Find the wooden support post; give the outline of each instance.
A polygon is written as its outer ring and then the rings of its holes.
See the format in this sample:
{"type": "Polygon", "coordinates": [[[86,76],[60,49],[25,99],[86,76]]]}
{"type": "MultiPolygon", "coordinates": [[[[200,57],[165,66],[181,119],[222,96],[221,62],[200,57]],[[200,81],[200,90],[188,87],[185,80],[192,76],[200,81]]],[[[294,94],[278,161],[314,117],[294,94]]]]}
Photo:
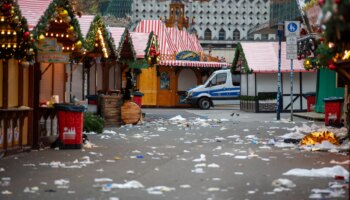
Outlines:
{"type": "MultiPolygon", "coordinates": [[[[28,79],[29,84],[28,87],[28,106],[31,108],[33,108],[34,94],[33,95],[34,87],[34,66],[32,65],[29,66],[28,79]]],[[[33,144],[31,139],[33,138],[33,111],[29,111],[28,116],[28,143],[31,147],[33,144]]]]}
{"type": "Polygon", "coordinates": [[[40,84],[41,76],[40,63],[36,62],[34,66],[34,71],[33,96],[33,111],[34,109],[33,116],[33,131],[32,138],[29,139],[32,141],[32,147],[36,149],[40,148],[39,147],[39,135],[40,129],[39,131],[40,115],[40,109],[39,105],[40,101],[40,84]]]}
{"type": "Polygon", "coordinates": [[[9,71],[8,70],[8,60],[4,60],[3,63],[3,109],[7,109],[8,107],[8,80],[9,76],[8,75],[9,71]]]}
{"type": "Polygon", "coordinates": [[[19,63],[18,81],[18,106],[22,106],[24,102],[24,96],[23,92],[24,94],[23,87],[24,89],[23,84],[24,86],[23,82],[24,72],[23,65],[22,67],[19,63]]]}

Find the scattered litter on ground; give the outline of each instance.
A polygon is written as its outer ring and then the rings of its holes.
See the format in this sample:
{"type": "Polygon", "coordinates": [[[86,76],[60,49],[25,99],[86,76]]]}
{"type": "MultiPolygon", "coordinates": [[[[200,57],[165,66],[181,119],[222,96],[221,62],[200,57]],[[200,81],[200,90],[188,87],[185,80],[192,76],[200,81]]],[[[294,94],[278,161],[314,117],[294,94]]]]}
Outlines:
{"type": "Polygon", "coordinates": [[[174,189],[176,188],[172,188],[165,186],[157,186],[149,188],[148,187],[147,191],[149,194],[158,195],[162,195],[164,191],[165,192],[168,192],[176,190],[174,189]]]}
{"type": "Polygon", "coordinates": [[[202,154],[200,154],[200,158],[194,159],[193,162],[205,162],[206,160],[206,155],[202,154]]]}
{"type": "Polygon", "coordinates": [[[333,160],[329,162],[332,164],[343,165],[350,165],[350,160],[341,161],[337,161],[333,160]]]}
{"type": "Polygon", "coordinates": [[[116,135],[117,133],[115,131],[111,130],[105,130],[104,129],[103,134],[109,134],[116,135]]]}
{"type": "Polygon", "coordinates": [[[208,188],[207,191],[209,192],[213,192],[220,191],[220,188],[212,187],[210,188],[208,188]]]}
{"type": "Polygon", "coordinates": [[[8,190],[6,190],[2,191],[2,194],[5,195],[12,195],[13,193],[12,192],[8,190]]]}
{"type": "Polygon", "coordinates": [[[326,167],[318,169],[310,169],[312,170],[298,168],[290,170],[287,172],[283,173],[283,175],[297,176],[312,177],[329,177],[342,176],[348,178],[349,178],[349,173],[346,169],[339,165],[335,165],[337,166],[330,167],[326,167]]]}
{"type": "Polygon", "coordinates": [[[180,115],[178,115],[174,117],[169,119],[169,121],[180,121],[178,122],[184,121],[187,119],[185,118],[184,118],[180,115]]]}
{"type": "Polygon", "coordinates": [[[110,178],[96,178],[95,177],[94,182],[98,183],[103,182],[112,182],[114,181],[110,178]]]}
{"type": "Polygon", "coordinates": [[[301,138],[305,137],[305,135],[301,133],[297,132],[290,132],[292,133],[288,133],[284,135],[278,137],[285,139],[303,139],[301,138]]]}
{"type": "Polygon", "coordinates": [[[22,192],[27,193],[35,193],[39,191],[39,187],[35,186],[33,187],[25,187],[24,191],[22,192]]]}
{"type": "Polygon", "coordinates": [[[129,170],[125,173],[130,174],[134,174],[135,172],[131,170],[129,170]]]}
{"type": "Polygon", "coordinates": [[[288,179],[284,179],[280,178],[281,179],[277,179],[272,182],[272,184],[274,187],[278,187],[291,188],[296,187],[296,186],[292,181],[288,179]]]}
{"type": "Polygon", "coordinates": [[[238,175],[244,175],[244,173],[242,172],[236,172],[233,174],[238,175]]]}
{"type": "Polygon", "coordinates": [[[69,183],[71,182],[67,179],[58,179],[60,180],[55,180],[54,183],[57,187],[57,188],[64,189],[68,189],[69,187],[69,183]]]}
{"type": "Polygon", "coordinates": [[[193,170],[191,170],[191,172],[196,173],[205,173],[203,169],[204,168],[197,168],[193,170]]]}
{"type": "Polygon", "coordinates": [[[206,167],[211,168],[220,168],[220,165],[213,163],[210,164],[206,167]]]}
{"type": "Polygon", "coordinates": [[[4,168],[0,168],[0,172],[4,172],[6,170],[4,168]]]}
{"type": "Polygon", "coordinates": [[[109,200],[121,200],[117,197],[110,197],[109,200]]]}
{"type": "Polygon", "coordinates": [[[235,154],[227,152],[223,152],[225,153],[221,153],[220,155],[229,156],[234,156],[235,154]]]}
{"type": "Polygon", "coordinates": [[[237,159],[247,159],[247,156],[240,156],[238,155],[233,158],[237,159]]]}
{"type": "Polygon", "coordinates": [[[191,188],[191,185],[181,185],[178,187],[183,188],[191,188]]]}
{"type": "Polygon", "coordinates": [[[103,185],[102,190],[103,191],[111,191],[111,189],[115,189],[113,188],[120,189],[135,189],[144,188],[144,186],[139,182],[135,180],[131,180],[133,181],[129,181],[123,184],[115,183],[111,183],[103,185]]]}
{"type": "Polygon", "coordinates": [[[309,197],[311,199],[316,199],[333,198],[344,198],[346,193],[346,191],[345,190],[340,188],[341,189],[312,189],[311,193],[309,197]]]}
{"type": "Polygon", "coordinates": [[[103,168],[95,170],[98,172],[102,172],[100,173],[104,172],[103,168]]]}

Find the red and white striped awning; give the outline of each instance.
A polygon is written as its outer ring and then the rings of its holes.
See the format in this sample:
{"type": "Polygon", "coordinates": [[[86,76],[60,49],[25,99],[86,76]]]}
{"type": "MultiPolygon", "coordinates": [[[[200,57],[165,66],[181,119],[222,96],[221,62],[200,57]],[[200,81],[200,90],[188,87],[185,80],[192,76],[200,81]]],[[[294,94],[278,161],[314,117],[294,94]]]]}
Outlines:
{"type": "Polygon", "coordinates": [[[135,30],[135,32],[151,33],[153,31],[154,34],[158,37],[158,41],[160,54],[165,55],[172,55],[177,52],[177,50],[174,45],[173,42],[167,32],[165,24],[160,20],[141,20],[137,26],[135,30]]]}
{"type": "Polygon", "coordinates": [[[165,66],[184,67],[191,67],[208,68],[218,68],[231,67],[231,64],[227,63],[213,62],[192,61],[176,60],[161,60],[159,64],[157,65],[161,66],[165,66]]]}
{"type": "Polygon", "coordinates": [[[53,0],[18,0],[18,4],[21,11],[22,16],[24,16],[27,20],[29,30],[32,30],[38,23],[41,17],[48,8],[48,7],[52,1],[53,0]]]}

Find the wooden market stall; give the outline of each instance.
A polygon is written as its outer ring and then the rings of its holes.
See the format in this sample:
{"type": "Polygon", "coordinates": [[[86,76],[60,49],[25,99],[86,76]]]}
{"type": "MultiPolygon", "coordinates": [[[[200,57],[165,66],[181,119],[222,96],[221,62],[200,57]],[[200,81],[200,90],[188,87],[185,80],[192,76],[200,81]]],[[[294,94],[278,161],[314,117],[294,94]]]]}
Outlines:
{"type": "MultiPolygon", "coordinates": [[[[110,106],[105,105],[105,113],[110,113],[109,118],[110,116],[111,125],[121,125],[122,122],[127,124],[131,123],[132,124],[137,122],[141,114],[141,110],[137,105],[130,101],[130,98],[132,86],[131,74],[130,72],[129,63],[133,62],[136,58],[136,54],[130,33],[127,28],[117,27],[110,27],[111,36],[115,41],[118,54],[116,62],[117,66],[113,73],[109,73],[108,83],[109,90],[117,91],[117,97],[112,96],[106,97],[108,101],[113,101],[117,106],[115,111],[110,111],[110,106]],[[114,79],[111,79],[111,74],[113,74],[114,79]],[[127,73],[129,79],[127,82],[127,73]],[[117,118],[113,116],[117,114],[117,118]],[[113,82],[110,81],[113,80],[113,82]]],[[[114,104],[112,108],[115,108],[114,104]]]]}
{"type": "Polygon", "coordinates": [[[32,130],[33,102],[33,65],[31,64],[34,53],[30,33],[28,27],[27,20],[22,16],[21,11],[16,2],[12,0],[5,0],[0,2],[0,61],[0,146],[0,157],[15,152],[31,148],[33,132],[32,130]]]}
{"type": "MultiPolygon", "coordinates": [[[[233,67],[232,71],[237,71],[241,73],[241,110],[252,112],[276,112],[277,88],[277,75],[278,57],[270,55],[278,55],[278,42],[243,42],[238,44],[232,65],[233,67]]],[[[281,48],[281,111],[286,111],[290,110],[292,102],[295,111],[303,111],[307,109],[307,104],[305,94],[307,93],[316,91],[316,77],[317,73],[313,70],[308,70],[304,69],[302,61],[294,60],[293,103],[290,99],[290,61],[286,59],[286,43],[282,41],[281,48]]]]}
{"type": "Polygon", "coordinates": [[[140,85],[140,91],[145,94],[143,104],[146,106],[160,106],[165,107],[184,106],[180,101],[184,96],[184,92],[188,89],[202,83],[209,74],[216,69],[231,66],[227,63],[217,62],[207,62],[210,60],[215,60],[209,55],[204,55],[203,50],[196,36],[190,33],[186,30],[179,30],[178,27],[166,27],[164,23],[160,20],[141,20],[134,32],[147,33],[153,32],[157,37],[158,46],[159,62],[153,67],[141,70],[140,80],[147,80],[140,85]]]}
{"type": "Polygon", "coordinates": [[[32,29],[32,33],[36,43],[36,57],[34,69],[34,86],[33,90],[34,98],[33,105],[34,111],[33,132],[33,146],[37,148],[51,144],[56,139],[58,135],[57,121],[56,112],[52,105],[54,103],[71,102],[71,96],[66,93],[66,83],[71,72],[67,72],[65,66],[67,64],[73,66],[73,62],[77,62],[76,57],[80,57],[80,51],[83,44],[83,40],[78,20],[76,18],[76,14],[69,0],[43,0],[39,1],[29,0],[19,0],[19,4],[25,16],[30,19],[29,24],[32,29]]]}

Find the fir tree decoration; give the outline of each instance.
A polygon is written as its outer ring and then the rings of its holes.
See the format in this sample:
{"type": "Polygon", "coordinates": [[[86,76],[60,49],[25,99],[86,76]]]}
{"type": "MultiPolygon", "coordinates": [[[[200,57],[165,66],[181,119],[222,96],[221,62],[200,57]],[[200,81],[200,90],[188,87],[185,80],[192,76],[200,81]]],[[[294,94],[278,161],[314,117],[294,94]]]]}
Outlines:
{"type": "Polygon", "coordinates": [[[13,58],[19,60],[24,63],[25,62],[32,61],[34,57],[34,52],[32,51],[33,45],[31,35],[29,32],[28,25],[26,19],[22,16],[18,6],[15,1],[11,0],[4,0],[0,2],[0,33],[1,37],[0,44],[0,59],[8,59],[13,58]]]}

